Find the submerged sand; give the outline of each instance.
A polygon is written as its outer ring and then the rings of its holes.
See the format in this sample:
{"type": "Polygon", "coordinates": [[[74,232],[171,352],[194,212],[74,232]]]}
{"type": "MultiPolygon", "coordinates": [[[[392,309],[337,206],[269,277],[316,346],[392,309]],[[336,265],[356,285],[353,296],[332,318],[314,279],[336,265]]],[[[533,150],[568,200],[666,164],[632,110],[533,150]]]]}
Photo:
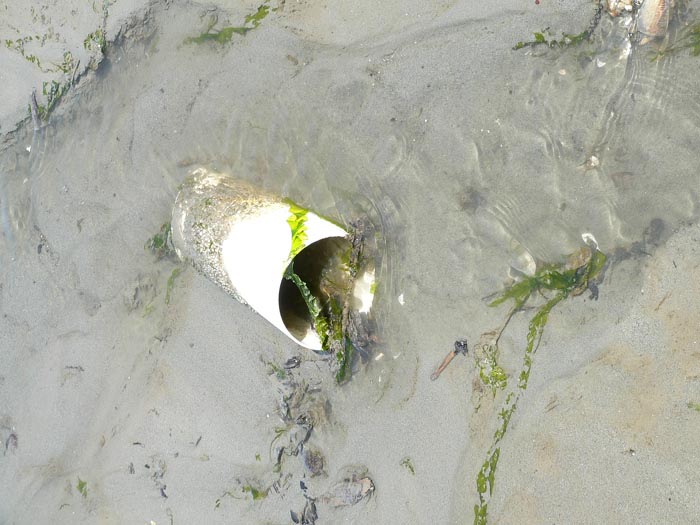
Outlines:
{"type": "MultiPolygon", "coordinates": [[[[428,377],[457,339],[476,340],[502,323],[508,308],[488,308],[483,298],[507,284],[509,267],[524,248],[538,260],[554,260],[580,246],[583,232],[593,232],[610,261],[596,301],[587,294],[563,302],[551,315],[526,389],[503,440],[488,512],[491,523],[693,523],[699,517],[697,436],[700,431],[700,283],[697,175],[693,138],[700,124],[690,95],[698,81],[688,57],[630,70],[612,41],[625,32],[605,19],[598,35],[599,64],[579,54],[513,53],[512,44],[549,25],[572,34],[586,27],[594,11],[587,1],[565,6],[515,1],[503,3],[351,3],[282,2],[251,32],[224,45],[183,43],[206,29],[213,14],[220,26],[241,24],[259,3],[127,2],[86,10],[36,5],[36,20],[9,3],[3,30],[29,34],[52,26],[60,36],[47,53],[70,49],[80,60],[74,85],[41,131],[25,119],[28,92],[59,73],[43,73],[12,49],[0,49],[6,93],[0,106],[3,231],[0,256],[0,523],[290,523],[290,510],[301,511],[306,501],[300,480],[318,500],[318,523],[471,523],[477,498],[476,478],[490,445],[507,392],[484,389],[474,357],[458,357],[434,383],[428,377]],[[256,314],[189,269],[168,285],[178,262],[157,259],[142,247],[168,217],[180,181],[198,164],[225,170],[345,223],[367,214],[381,233],[382,268],[375,310],[378,340],[367,363],[359,363],[352,382],[338,388],[323,361],[294,345],[256,314]],[[312,478],[300,457],[289,456],[275,473],[274,436],[290,425],[280,417],[280,400],[291,388],[274,371],[293,355],[304,361],[294,377],[314,390],[295,410],[314,416],[316,424],[306,447],[324,455],[323,474],[312,478]],[[321,499],[350,472],[370,476],[376,489],[372,497],[338,510],[321,499]],[[104,26],[108,42],[106,52],[84,49],[84,35],[104,26]],[[672,83],[672,98],[661,98],[651,79],[672,83]],[[593,153],[603,161],[600,171],[580,168],[593,153]],[[621,119],[608,119],[608,108],[620,108],[621,119]],[[255,500],[251,487],[270,492],[255,500]]],[[[516,316],[501,342],[500,358],[512,390],[524,352],[528,312],[516,316]]]]}

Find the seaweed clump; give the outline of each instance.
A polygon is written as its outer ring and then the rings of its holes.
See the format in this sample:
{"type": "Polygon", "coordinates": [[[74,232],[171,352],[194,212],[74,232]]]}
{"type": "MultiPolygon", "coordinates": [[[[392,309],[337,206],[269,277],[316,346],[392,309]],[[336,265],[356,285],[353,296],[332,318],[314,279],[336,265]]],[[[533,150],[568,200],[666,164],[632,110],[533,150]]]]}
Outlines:
{"type": "MultiPolygon", "coordinates": [[[[474,507],[474,525],[483,525],[487,524],[487,508],[495,483],[495,474],[500,454],[500,443],[508,429],[509,423],[521,397],[527,387],[533,363],[533,357],[540,343],[549,315],[557,304],[572,296],[578,296],[590,289],[592,298],[597,298],[596,280],[600,277],[606,261],[606,257],[592,241],[593,246],[585,246],[570,256],[566,265],[547,265],[541,268],[532,276],[517,282],[507,288],[488,304],[493,307],[512,301],[512,306],[501,329],[485,334],[492,337],[491,349],[494,356],[498,349],[498,340],[514,315],[522,311],[534,297],[543,297],[546,301],[538,307],[529,322],[522,365],[518,377],[517,386],[508,393],[499,414],[500,424],[495,432],[485,460],[477,473],[476,484],[478,500],[474,507]]],[[[498,385],[491,384],[487,380],[483,381],[495,390],[496,386],[505,386],[505,379],[499,372],[498,385]]],[[[479,371],[483,380],[485,376],[479,371]]]]}
{"type": "Polygon", "coordinates": [[[271,9],[269,5],[269,0],[267,0],[258,7],[256,11],[245,16],[244,23],[239,26],[230,26],[224,27],[219,30],[212,30],[218,21],[218,17],[214,15],[210,19],[207,29],[196,37],[189,37],[183,42],[187,44],[193,43],[200,44],[211,41],[220,44],[226,44],[230,42],[234,34],[244,36],[250,31],[258,27],[262,21],[271,11],[275,11],[276,8],[271,9]]]}
{"type": "Polygon", "coordinates": [[[534,33],[534,40],[528,41],[519,41],[513,48],[513,50],[519,50],[528,47],[535,47],[543,45],[550,48],[560,48],[577,46],[590,40],[601,19],[604,8],[603,2],[599,2],[598,6],[594,15],[586,29],[576,34],[562,33],[561,39],[554,38],[549,32],[549,28],[534,33]]]}
{"type": "Polygon", "coordinates": [[[152,253],[156,258],[156,260],[160,260],[164,258],[173,256],[175,254],[174,247],[172,243],[172,238],[171,225],[169,222],[162,225],[158,233],[157,233],[146,241],[144,248],[152,253]]]}

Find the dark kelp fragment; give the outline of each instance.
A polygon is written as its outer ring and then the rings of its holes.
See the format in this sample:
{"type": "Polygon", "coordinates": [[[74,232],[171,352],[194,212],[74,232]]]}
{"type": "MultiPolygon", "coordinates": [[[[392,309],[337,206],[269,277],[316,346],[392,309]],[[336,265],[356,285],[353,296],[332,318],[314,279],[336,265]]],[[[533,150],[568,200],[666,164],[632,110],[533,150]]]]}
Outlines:
{"type": "Polygon", "coordinates": [[[302,525],[315,525],[316,521],[318,518],[317,509],[315,503],[312,499],[307,499],[303,510],[299,513],[294,511],[290,511],[292,521],[297,524],[302,525]]]}

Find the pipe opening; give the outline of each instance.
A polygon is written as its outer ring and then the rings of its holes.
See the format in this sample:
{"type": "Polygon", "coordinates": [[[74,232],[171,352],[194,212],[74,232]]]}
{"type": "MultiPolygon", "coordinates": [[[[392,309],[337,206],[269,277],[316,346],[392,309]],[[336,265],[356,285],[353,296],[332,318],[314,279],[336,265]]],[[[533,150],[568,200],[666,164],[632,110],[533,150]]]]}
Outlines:
{"type": "MultiPolygon", "coordinates": [[[[311,244],[302,250],[292,261],[294,271],[306,285],[313,296],[318,299],[325,312],[330,298],[346,289],[349,277],[346,265],[351,248],[350,242],[342,237],[329,237],[311,244]]],[[[278,301],[280,314],[285,327],[300,344],[314,350],[321,350],[321,342],[315,330],[309,309],[298,287],[291,281],[283,277],[280,284],[278,301]]]]}

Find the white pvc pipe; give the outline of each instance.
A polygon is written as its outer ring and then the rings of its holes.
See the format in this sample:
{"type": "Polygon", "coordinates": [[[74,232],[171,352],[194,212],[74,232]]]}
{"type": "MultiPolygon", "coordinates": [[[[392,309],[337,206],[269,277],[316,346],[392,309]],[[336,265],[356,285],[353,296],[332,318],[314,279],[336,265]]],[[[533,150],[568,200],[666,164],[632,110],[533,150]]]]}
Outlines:
{"type": "MultiPolygon", "coordinates": [[[[181,259],[191,261],[194,267],[241,302],[246,303],[296,343],[313,350],[321,350],[320,340],[310,323],[304,334],[293,335],[283,321],[279,299],[285,271],[298,252],[292,257],[292,232],[289,222],[293,205],[237,179],[201,168],[196,170],[185,180],[178,194],[172,214],[172,237],[175,250],[181,259]]],[[[324,239],[347,237],[346,230],[306,210],[304,247],[324,239]]]]}

